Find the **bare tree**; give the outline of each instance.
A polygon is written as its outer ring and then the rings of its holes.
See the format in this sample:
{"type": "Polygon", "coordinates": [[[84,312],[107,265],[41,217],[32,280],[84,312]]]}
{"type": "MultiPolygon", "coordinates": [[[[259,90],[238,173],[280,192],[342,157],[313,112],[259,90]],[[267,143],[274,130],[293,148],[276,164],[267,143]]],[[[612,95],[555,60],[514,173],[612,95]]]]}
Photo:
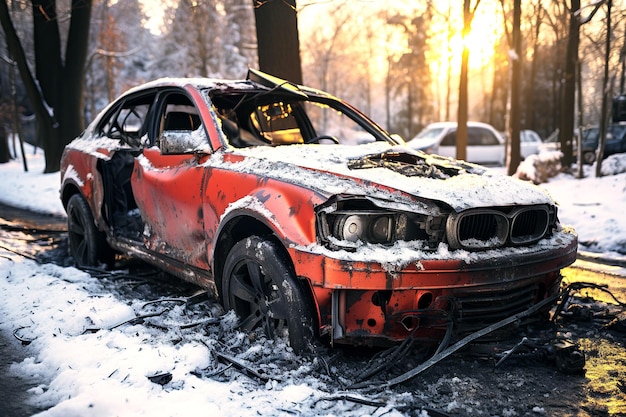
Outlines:
{"type": "MultiPolygon", "coordinates": [[[[333,68],[337,72],[336,68],[342,59],[342,54],[345,46],[342,42],[342,35],[347,29],[348,23],[352,18],[350,11],[345,9],[344,4],[340,4],[329,13],[327,24],[328,31],[325,33],[317,32],[312,34],[307,43],[306,48],[311,56],[312,60],[315,64],[310,72],[314,79],[315,86],[326,91],[333,89],[331,83],[334,77],[333,68]]],[[[336,95],[340,93],[335,91],[336,95]]]]}
{"type": "Polygon", "coordinates": [[[34,23],[33,35],[35,42],[35,75],[31,72],[25,53],[12,21],[6,1],[0,2],[0,20],[6,36],[8,48],[12,58],[16,63],[38,121],[40,131],[43,137],[43,146],[45,153],[45,172],[55,172],[59,170],[61,154],[65,146],[84,129],[83,106],[83,86],[89,34],[90,18],[92,0],[72,0],[71,5],[69,29],[63,55],[56,0],[31,0],[34,23]]]}
{"type": "Polygon", "coordinates": [[[531,5],[532,13],[528,18],[534,18],[530,32],[531,36],[528,43],[527,47],[533,51],[531,60],[529,75],[526,81],[525,114],[526,116],[525,121],[527,126],[533,130],[537,130],[535,123],[535,83],[537,76],[537,68],[539,63],[537,51],[539,47],[541,27],[545,13],[545,9],[540,1],[536,1],[531,5]]]}
{"type": "MultiPolygon", "coordinates": [[[[559,138],[563,155],[563,164],[567,166],[571,165],[574,159],[573,150],[574,125],[575,121],[575,104],[576,76],[578,65],[578,56],[580,41],[580,29],[582,25],[589,22],[594,16],[602,5],[606,0],[596,2],[593,6],[594,8],[588,16],[583,18],[581,7],[580,0],[571,0],[569,31],[567,41],[566,61],[565,61],[562,102],[561,106],[562,110],[560,124],[559,138]]],[[[600,135],[603,139],[604,133],[601,128],[600,135]]]]}
{"type": "Polygon", "coordinates": [[[511,33],[509,37],[509,30],[506,21],[507,14],[505,9],[504,0],[500,0],[501,5],[505,19],[505,30],[508,39],[510,51],[509,55],[511,63],[511,76],[510,80],[511,90],[507,135],[508,139],[506,148],[507,152],[506,158],[507,174],[512,176],[516,171],[521,160],[520,147],[521,113],[522,113],[521,102],[521,98],[522,76],[521,72],[522,66],[521,29],[521,0],[514,0],[513,9],[513,19],[511,33]]]}
{"type": "Polygon", "coordinates": [[[423,128],[425,119],[433,114],[434,110],[431,104],[432,98],[430,86],[432,79],[429,66],[426,59],[426,53],[428,38],[429,23],[432,12],[428,6],[422,15],[415,17],[409,17],[398,14],[388,18],[387,24],[395,25],[403,29],[407,44],[406,49],[393,63],[391,70],[393,83],[398,96],[404,101],[403,111],[397,113],[397,119],[394,124],[397,130],[401,130],[405,138],[412,138],[423,128]]]}
{"type": "Polygon", "coordinates": [[[611,20],[612,0],[606,0],[606,25],[604,65],[603,78],[602,98],[600,127],[599,132],[599,140],[597,152],[597,160],[595,173],[596,177],[601,177],[602,173],[601,169],[608,128],[608,122],[609,118],[608,109],[609,100],[611,99],[609,83],[609,63],[611,48],[611,20]]]}
{"type": "Polygon", "coordinates": [[[562,109],[559,134],[559,138],[562,154],[563,152],[563,164],[567,166],[571,165],[573,161],[573,147],[572,140],[574,131],[575,101],[576,77],[575,79],[578,57],[578,51],[580,40],[580,0],[571,0],[569,30],[567,41],[567,47],[563,81],[563,91],[561,107],[562,109]]]}
{"type": "MultiPolygon", "coordinates": [[[[459,84],[459,100],[457,120],[456,147],[456,157],[459,159],[467,159],[467,140],[468,134],[467,130],[468,112],[468,74],[469,52],[468,46],[463,42],[461,69],[459,84]]],[[[476,0],[473,8],[471,5],[471,0],[464,0],[463,9],[463,29],[462,36],[464,40],[468,37],[471,30],[471,26],[475,12],[481,0],[476,0]]]]}

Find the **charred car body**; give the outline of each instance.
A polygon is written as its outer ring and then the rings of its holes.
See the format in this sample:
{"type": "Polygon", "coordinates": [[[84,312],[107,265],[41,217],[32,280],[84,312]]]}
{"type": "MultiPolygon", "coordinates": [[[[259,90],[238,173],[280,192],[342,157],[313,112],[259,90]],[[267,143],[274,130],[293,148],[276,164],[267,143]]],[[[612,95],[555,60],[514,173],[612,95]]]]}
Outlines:
{"type": "Polygon", "coordinates": [[[107,107],[80,136],[66,147],[62,161],[61,199],[67,211],[71,253],[80,267],[112,263],[116,252],[140,258],[218,294],[227,310],[234,309],[244,330],[263,328],[269,336],[287,333],[293,349],[304,350],[319,336],[335,343],[389,344],[411,337],[431,342],[452,326],[460,335],[524,310],[558,292],[562,268],[576,260],[577,235],[558,223],[556,204],[539,188],[464,162],[411,150],[348,104],[324,92],[300,86],[251,70],[247,80],[163,79],[132,89],[107,107]]]}

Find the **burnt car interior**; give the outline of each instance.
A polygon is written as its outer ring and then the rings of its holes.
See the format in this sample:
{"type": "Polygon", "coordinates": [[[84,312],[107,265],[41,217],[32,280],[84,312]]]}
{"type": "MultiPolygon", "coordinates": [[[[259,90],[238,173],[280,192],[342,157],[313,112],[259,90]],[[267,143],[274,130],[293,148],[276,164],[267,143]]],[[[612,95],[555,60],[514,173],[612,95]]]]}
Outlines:
{"type": "Polygon", "coordinates": [[[109,112],[108,117],[104,117],[97,131],[103,136],[119,140],[122,147],[112,155],[109,161],[101,160],[98,165],[102,177],[104,193],[103,216],[117,233],[123,233],[129,237],[139,238],[142,225],[141,220],[132,191],[130,180],[133,169],[135,157],[141,153],[141,148],[147,139],[149,131],[148,120],[156,94],[152,93],[130,98],[109,112]]]}
{"type": "Polygon", "coordinates": [[[222,123],[222,129],[226,136],[230,145],[239,148],[254,146],[269,146],[310,143],[310,139],[316,136],[301,103],[294,101],[286,101],[284,96],[255,96],[249,97],[230,94],[213,97],[213,102],[222,123]]]}
{"type": "Polygon", "coordinates": [[[299,144],[339,144],[352,145],[380,140],[376,132],[367,131],[372,127],[359,121],[359,115],[352,109],[335,100],[313,95],[296,94],[288,90],[284,91],[280,90],[274,91],[261,90],[239,91],[213,91],[210,98],[215,112],[219,117],[222,124],[222,129],[230,145],[237,148],[243,148],[251,146],[273,146],[299,144]]]}

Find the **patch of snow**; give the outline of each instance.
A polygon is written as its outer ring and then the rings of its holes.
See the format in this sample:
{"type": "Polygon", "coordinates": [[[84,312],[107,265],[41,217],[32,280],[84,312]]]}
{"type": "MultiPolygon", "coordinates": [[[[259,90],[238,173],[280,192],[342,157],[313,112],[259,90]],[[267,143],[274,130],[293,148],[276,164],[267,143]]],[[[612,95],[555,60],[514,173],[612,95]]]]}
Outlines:
{"type": "Polygon", "coordinates": [[[73,165],[69,165],[66,170],[64,176],[61,180],[62,184],[63,183],[70,179],[74,180],[75,183],[80,187],[84,186],[84,181],[81,179],[73,165]]]}
{"type": "Polygon", "coordinates": [[[529,247],[512,247],[474,252],[470,252],[462,249],[450,250],[447,244],[441,243],[436,250],[425,250],[419,242],[411,242],[399,241],[390,246],[375,244],[367,244],[355,245],[356,251],[338,250],[331,250],[319,244],[314,244],[303,246],[293,246],[297,249],[306,252],[323,255],[329,258],[348,261],[381,263],[387,272],[398,271],[411,264],[417,264],[424,260],[450,259],[462,261],[468,264],[489,260],[497,256],[511,257],[515,255],[539,253],[546,250],[559,247],[565,248],[576,238],[576,234],[570,233],[569,229],[556,231],[551,238],[540,240],[537,244],[529,247]]]}
{"type": "Polygon", "coordinates": [[[110,139],[105,137],[96,139],[92,138],[84,138],[80,137],[70,142],[67,147],[73,149],[90,154],[97,158],[110,161],[111,155],[101,152],[101,150],[113,151],[121,148],[122,146],[119,140],[110,139]]]}
{"type": "Polygon", "coordinates": [[[232,212],[238,210],[242,210],[242,209],[259,213],[265,218],[270,219],[275,223],[277,223],[275,217],[259,199],[253,196],[245,196],[239,200],[229,204],[220,219],[220,222],[232,212]]]}

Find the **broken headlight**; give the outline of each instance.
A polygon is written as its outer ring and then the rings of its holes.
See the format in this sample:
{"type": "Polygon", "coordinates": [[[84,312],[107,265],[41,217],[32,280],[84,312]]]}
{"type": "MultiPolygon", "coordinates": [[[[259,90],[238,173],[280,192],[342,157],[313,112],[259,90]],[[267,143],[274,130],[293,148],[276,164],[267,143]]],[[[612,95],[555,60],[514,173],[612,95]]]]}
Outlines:
{"type": "Polygon", "coordinates": [[[414,206],[410,207],[404,206],[407,210],[395,209],[392,205],[399,206],[400,204],[378,200],[376,205],[372,199],[360,197],[338,197],[331,200],[326,204],[318,207],[316,224],[319,241],[332,249],[356,249],[359,245],[366,244],[392,245],[398,241],[420,241],[424,248],[436,248],[445,236],[445,217],[435,210],[431,210],[431,214],[417,213],[414,206]]]}
{"type": "Polygon", "coordinates": [[[405,240],[407,220],[406,215],[391,212],[371,211],[338,211],[325,218],[330,221],[328,230],[331,236],[339,241],[356,242],[383,244],[390,244],[397,240],[405,240]]]}

